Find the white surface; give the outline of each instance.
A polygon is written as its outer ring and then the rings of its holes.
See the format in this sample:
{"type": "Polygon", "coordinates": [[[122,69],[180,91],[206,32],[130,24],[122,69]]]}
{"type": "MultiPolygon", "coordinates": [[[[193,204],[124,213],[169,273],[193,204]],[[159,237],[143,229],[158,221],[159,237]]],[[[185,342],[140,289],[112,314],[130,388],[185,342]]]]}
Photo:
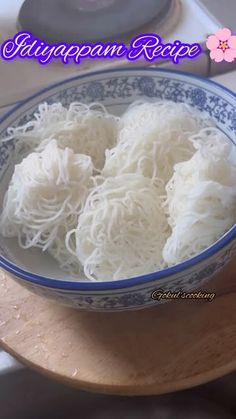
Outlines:
{"type": "Polygon", "coordinates": [[[208,10],[211,15],[215,17],[221,23],[221,27],[226,27],[230,28],[235,34],[236,28],[236,22],[235,18],[236,6],[236,1],[234,0],[227,0],[223,3],[222,0],[199,0],[201,4],[203,4],[206,10],[208,10]]]}
{"type": "Polygon", "coordinates": [[[229,73],[223,74],[213,78],[213,80],[223,85],[236,93],[236,70],[229,73]]]}
{"type": "Polygon", "coordinates": [[[201,75],[207,77],[208,75],[208,71],[207,73],[208,67],[208,58],[207,53],[203,53],[195,59],[188,60],[184,60],[177,65],[171,62],[163,63],[159,65],[158,64],[158,68],[163,69],[168,69],[180,71],[190,72],[194,74],[201,75]]]}
{"type": "Polygon", "coordinates": [[[22,364],[21,364],[8,354],[0,349],[0,376],[4,374],[8,373],[15,370],[23,368],[22,364]]]}
{"type": "Polygon", "coordinates": [[[12,109],[12,106],[2,106],[4,107],[0,107],[0,118],[7,112],[11,109],[12,109]]]}
{"type": "Polygon", "coordinates": [[[173,41],[177,39],[183,42],[194,43],[192,42],[204,43],[203,47],[205,47],[206,38],[209,33],[214,33],[221,24],[212,16],[208,14],[207,10],[203,7],[199,1],[193,0],[182,0],[183,10],[180,23],[175,30],[168,40],[173,41]]]}

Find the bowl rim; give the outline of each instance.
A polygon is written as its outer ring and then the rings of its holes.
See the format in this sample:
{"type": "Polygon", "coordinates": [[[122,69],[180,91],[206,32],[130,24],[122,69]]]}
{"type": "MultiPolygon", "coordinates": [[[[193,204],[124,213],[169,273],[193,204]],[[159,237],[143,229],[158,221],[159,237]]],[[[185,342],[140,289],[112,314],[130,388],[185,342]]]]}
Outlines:
{"type": "MultiPolygon", "coordinates": [[[[151,282],[167,278],[186,270],[204,261],[215,254],[226,246],[236,238],[236,224],[231,229],[224,234],[219,240],[195,256],[187,260],[168,268],[142,275],[126,279],[106,281],[82,281],[70,280],[66,281],[61,279],[43,276],[20,268],[16,265],[10,262],[0,254],[0,267],[12,274],[28,282],[38,285],[55,289],[76,290],[86,291],[107,290],[127,288],[147,284],[151,282]]],[[[89,79],[97,75],[124,72],[134,73],[142,71],[149,73],[163,73],[183,76],[189,80],[194,79],[202,82],[207,85],[209,84],[216,88],[227,93],[232,98],[236,101],[236,94],[229,89],[214,81],[201,76],[186,72],[166,69],[139,67],[132,68],[122,68],[102,70],[97,71],[75,76],[50,85],[23,100],[6,113],[0,119],[0,125],[10,116],[23,106],[42,94],[54,89],[58,87],[76,80],[89,79]]]]}

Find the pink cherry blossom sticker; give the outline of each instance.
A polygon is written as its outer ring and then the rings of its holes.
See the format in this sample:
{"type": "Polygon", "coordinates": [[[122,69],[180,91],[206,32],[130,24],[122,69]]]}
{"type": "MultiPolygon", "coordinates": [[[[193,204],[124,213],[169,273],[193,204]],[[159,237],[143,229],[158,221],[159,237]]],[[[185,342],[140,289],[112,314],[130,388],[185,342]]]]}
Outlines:
{"type": "Polygon", "coordinates": [[[206,45],[210,52],[210,58],[217,62],[221,62],[224,60],[228,62],[233,62],[236,58],[236,36],[232,35],[231,30],[227,28],[223,28],[216,31],[215,35],[211,35],[207,38],[206,45]]]}

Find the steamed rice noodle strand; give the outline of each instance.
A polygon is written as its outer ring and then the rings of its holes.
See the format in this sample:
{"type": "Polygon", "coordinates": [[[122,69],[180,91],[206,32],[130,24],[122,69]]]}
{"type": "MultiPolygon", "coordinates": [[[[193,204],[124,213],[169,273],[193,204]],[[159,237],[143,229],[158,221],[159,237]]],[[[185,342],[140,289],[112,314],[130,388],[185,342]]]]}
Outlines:
{"type": "Polygon", "coordinates": [[[19,146],[27,148],[30,153],[16,166],[3,203],[3,209],[0,219],[0,233],[6,237],[17,237],[21,248],[38,247],[44,251],[48,251],[63,269],[77,279],[83,275],[90,280],[102,281],[123,279],[150,273],[186,260],[199,253],[219,239],[236,221],[236,166],[233,162],[231,143],[224,134],[199,112],[186,104],[160,100],[153,103],[140,101],[132,104],[120,118],[110,115],[103,105],[95,103],[90,105],[74,102],[67,108],[60,103],[40,104],[33,120],[20,127],[8,129],[8,139],[18,140],[19,146]]]}
{"type": "Polygon", "coordinates": [[[119,127],[118,142],[116,146],[111,149],[106,151],[106,160],[104,168],[102,172],[104,176],[115,176],[124,173],[140,173],[147,177],[161,179],[165,184],[172,176],[174,164],[181,161],[187,160],[194,154],[194,148],[188,137],[193,134],[198,132],[201,128],[210,125],[209,120],[202,118],[199,112],[195,111],[188,105],[181,103],[176,103],[169,101],[159,101],[154,103],[142,102],[139,101],[130,106],[120,120],[119,127]]]}
{"type": "Polygon", "coordinates": [[[37,111],[34,115],[34,119],[22,126],[8,129],[8,139],[15,139],[19,140],[19,146],[25,145],[31,152],[33,147],[38,151],[42,151],[52,139],[56,139],[61,148],[70,147],[76,154],[85,154],[90,156],[96,169],[99,170],[103,168],[105,160],[105,150],[114,146],[117,134],[117,126],[119,118],[109,114],[103,105],[98,103],[94,103],[87,105],[78,102],[70,103],[68,110],[60,103],[55,103],[50,105],[46,103],[40,104],[37,111]]]}
{"type": "Polygon", "coordinates": [[[77,257],[69,252],[65,244],[67,232],[71,230],[71,228],[77,226],[78,220],[78,214],[74,217],[68,217],[59,227],[57,231],[57,235],[48,249],[48,251],[53,258],[58,261],[58,265],[62,270],[68,272],[75,280],[79,275],[83,275],[83,268],[79,261],[77,257]]]}
{"type": "Polygon", "coordinates": [[[80,215],[77,228],[68,233],[66,242],[69,250],[72,254],[77,256],[84,269],[85,274],[87,278],[100,281],[120,279],[153,271],[159,269],[164,266],[162,255],[162,249],[169,233],[166,219],[158,193],[158,189],[152,184],[150,179],[137,174],[127,174],[112,178],[108,178],[91,192],[86,201],[85,207],[80,215]],[[71,247],[70,240],[75,234],[75,245],[71,247]]]}
{"type": "Polygon", "coordinates": [[[42,152],[35,152],[28,155],[21,163],[16,165],[9,187],[4,199],[3,210],[0,220],[0,230],[4,237],[17,237],[19,244],[22,248],[38,247],[45,251],[47,249],[53,253],[55,248],[59,249],[58,254],[62,254],[62,247],[66,252],[65,243],[65,235],[67,231],[77,225],[78,218],[83,204],[89,191],[93,184],[92,179],[93,165],[90,157],[84,155],[76,154],[70,149],[66,148],[63,150],[59,148],[56,141],[52,140],[45,148],[42,152]],[[63,229],[64,233],[60,233],[63,229]]]}
{"type": "Polygon", "coordinates": [[[223,133],[214,128],[201,130],[196,136],[192,136],[192,141],[196,151],[192,158],[188,161],[176,164],[174,168],[174,175],[166,186],[167,198],[165,205],[169,224],[172,228],[172,233],[165,245],[163,251],[163,258],[169,266],[176,264],[193,256],[199,253],[216,241],[229,229],[233,226],[236,221],[236,165],[230,162],[231,145],[223,133]]]}

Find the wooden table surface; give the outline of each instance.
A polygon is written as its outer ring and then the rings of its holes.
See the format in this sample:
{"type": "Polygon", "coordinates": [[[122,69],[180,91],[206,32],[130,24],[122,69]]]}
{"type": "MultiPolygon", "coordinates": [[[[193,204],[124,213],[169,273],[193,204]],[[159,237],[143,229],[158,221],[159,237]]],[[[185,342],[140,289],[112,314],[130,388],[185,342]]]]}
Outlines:
{"type": "Polygon", "coordinates": [[[150,309],[133,312],[113,313],[94,313],[82,312],[55,304],[32,294],[16,283],[7,275],[1,272],[0,279],[0,343],[4,349],[26,364],[46,375],[82,389],[106,393],[135,395],[142,394],[159,394],[195,386],[219,377],[236,369],[236,260],[234,260],[216,277],[211,280],[204,289],[216,293],[216,297],[212,302],[187,300],[171,302],[150,309]]]}

